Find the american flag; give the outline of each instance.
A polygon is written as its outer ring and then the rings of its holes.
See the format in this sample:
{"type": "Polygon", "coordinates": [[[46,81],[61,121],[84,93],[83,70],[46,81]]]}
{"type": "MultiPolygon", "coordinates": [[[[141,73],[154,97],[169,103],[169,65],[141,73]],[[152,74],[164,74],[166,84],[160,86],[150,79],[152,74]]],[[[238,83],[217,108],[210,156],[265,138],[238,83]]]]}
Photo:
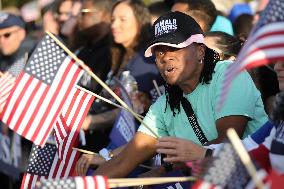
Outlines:
{"type": "Polygon", "coordinates": [[[25,63],[25,57],[20,57],[22,58],[17,59],[8,69],[7,71],[3,73],[1,71],[0,82],[0,112],[1,112],[12,89],[15,84],[16,77],[17,77],[24,67],[25,63]]]}
{"type": "Polygon", "coordinates": [[[24,69],[19,75],[14,86],[0,115],[1,120],[13,130],[24,137],[34,142],[34,144],[43,146],[52,130],[54,124],[62,109],[63,105],[70,94],[71,90],[83,73],[82,69],[76,64],[74,60],[70,58],[64,50],[58,46],[52,38],[46,35],[42,41],[38,45],[24,69]]]}
{"type": "Polygon", "coordinates": [[[55,138],[58,149],[59,158],[66,157],[66,155],[74,145],[74,143],[77,138],[83,122],[89,110],[91,105],[95,98],[95,97],[80,89],[76,87],[72,89],[71,94],[64,105],[61,115],[58,118],[56,123],[54,127],[55,131],[55,138]]]}
{"type": "Polygon", "coordinates": [[[284,61],[284,4],[283,0],[270,0],[267,6],[261,15],[259,21],[252,31],[247,41],[238,56],[236,62],[229,67],[226,71],[218,104],[217,105],[217,109],[220,110],[224,103],[232,81],[239,73],[245,69],[248,69],[277,61],[284,61]]]}
{"type": "Polygon", "coordinates": [[[87,176],[83,177],[77,177],[65,179],[58,179],[52,180],[52,179],[40,181],[38,189],[109,189],[108,184],[107,178],[103,176],[87,176]]]}
{"type": "Polygon", "coordinates": [[[37,181],[44,179],[53,179],[66,178],[70,176],[75,176],[74,172],[76,163],[80,155],[80,153],[75,150],[70,150],[64,159],[64,161],[59,159],[58,157],[56,145],[47,143],[43,148],[39,146],[34,145],[31,152],[28,165],[27,170],[22,179],[21,189],[34,189],[37,181]]]}
{"type": "Polygon", "coordinates": [[[1,113],[5,105],[7,99],[15,83],[16,78],[11,74],[8,72],[6,72],[1,76],[0,81],[0,92],[1,90],[0,95],[0,111],[1,113]]]}
{"type": "Polygon", "coordinates": [[[75,150],[71,150],[73,146],[77,146],[78,142],[78,137],[79,131],[86,115],[94,99],[94,97],[83,91],[77,88],[73,88],[66,102],[63,107],[62,114],[58,117],[56,126],[55,127],[55,137],[56,145],[46,144],[42,150],[36,145],[30,154],[44,154],[43,156],[35,160],[33,160],[34,155],[31,155],[30,162],[31,160],[31,167],[29,164],[27,172],[23,180],[21,189],[29,189],[34,188],[36,182],[44,178],[66,178],[69,176],[74,174],[74,167],[79,157],[80,153],[75,150]],[[41,162],[48,162],[45,158],[48,154],[54,154],[50,160],[52,161],[52,165],[48,164],[47,168],[43,168],[47,172],[43,174],[36,173],[29,171],[37,168],[40,169],[42,168],[41,162]],[[66,137],[61,138],[61,134],[58,133],[66,133],[66,137]],[[32,168],[32,165],[36,165],[36,168],[32,168]],[[48,145],[51,147],[44,148],[48,145]],[[56,153],[57,150],[60,153],[56,153]],[[37,152],[35,153],[35,149],[37,152]]]}
{"type": "Polygon", "coordinates": [[[61,115],[57,118],[57,120],[54,126],[54,132],[55,130],[54,134],[57,148],[58,148],[58,155],[61,160],[62,157],[62,153],[61,153],[63,149],[63,142],[67,135],[68,129],[68,127],[64,118],[61,113],[61,115]]]}
{"type": "Polygon", "coordinates": [[[251,178],[249,174],[235,151],[230,143],[225,143],[216,157],[206,165],[205,171],[201,175],[199,180],[194,184],[193,189],[204,189],[223,188],[238,189],[242,189],[246,187],[250,184],[251,178]]]}

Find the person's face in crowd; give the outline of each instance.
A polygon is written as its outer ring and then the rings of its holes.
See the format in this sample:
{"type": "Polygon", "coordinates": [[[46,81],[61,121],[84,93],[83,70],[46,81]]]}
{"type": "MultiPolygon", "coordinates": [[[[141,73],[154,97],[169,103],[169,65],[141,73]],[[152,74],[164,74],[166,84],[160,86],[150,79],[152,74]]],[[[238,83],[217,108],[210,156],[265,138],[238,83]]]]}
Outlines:
{"type": "Polygon", "coordinates": [[[114,9],[112,14],[111,23],[112,34],[115,42],[119,44],[121,44],[125,47],[129,47],[134,41],[137,35],[138,31],[138,23],[133,11],[131,7],[125,2],[118,4],[114,9]]]}
{"type": "Polygon", "coordinates": [[[274,65],[274,69],[277,75],[277,77],[279,84],[279,89],[282,91],[284,91],[284,62],[282,61],[283,62],[278,62],[274,65]]]}
{"type": "Polygon", "coordinates": [[[173,12],[178,11],[186,14],[190,16],[195,19],[198,24],[199,24],[203,31],[206,31],[206,23],[203,23],[205,22],[201,19],[195,16],[192,11],[189,10],[189,7],[187,3],[176,3],[172,6],[171,11],[173,12]]]}
{"type": "Polygon", "coordinates": [[[100,10],[93,4],[92,0],[86,0],[88,1],[83,1],[82,9],[80,15],[79,13],[78,26],[80,30],[84,30],[90,28],[95,25],[103,21],[103,11],[100,10]]]}
{"type": "Polygon", "coordinates": [[[0,50],[2,54],[7,56],[11,55],[17,51],[20,46],[20,45],[25,37],[25,30],[17,26],[11,26],[13,27],[3,28],[5,29],[0,29],[0,50]]]}
{"type": "Polygon", "coordinates": [[[58,17],[58,21],[61,23],[63,23],[69,19],[71,15],[72,9],[72,1],[70,0],[65,0],[67,1],[63,1],[60,6],[59,8],[58,17]]]}
{"type": "Polygon", "coordinates": [[[165,46],[158,46],[154,48],[154,52],[156,59],[156,63],[159,70],[162,76],[168,84],[173,85],[177,85],[182,88],[198,78],[203,67],[203,64],[200,63],[200,61],[204,56],[204,46],[196,44],[192,44],[187,47],[179,49],[171,47],[165,46]]]}
{"type": "Polygon", "coordinates": [[[176,3],[172,6],[171,11],[173,12],[177,11],[182,12],[186,14],[188,14],[188,8],[189,8],[187,3],[176,3]]]}

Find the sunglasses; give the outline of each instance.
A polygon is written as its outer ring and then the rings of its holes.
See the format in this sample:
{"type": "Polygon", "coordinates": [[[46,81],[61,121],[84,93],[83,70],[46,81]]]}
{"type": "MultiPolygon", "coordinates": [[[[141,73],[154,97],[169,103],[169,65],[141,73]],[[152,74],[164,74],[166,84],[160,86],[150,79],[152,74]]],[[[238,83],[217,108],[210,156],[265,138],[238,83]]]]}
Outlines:
{"type": "Polygon", "coordinates": [[[18,31],[18,29],[16,30],[2,34],[1,36],[0,34],[0,38],[3,37],[6,39],[8,38],[14,33],[18,31]]]}

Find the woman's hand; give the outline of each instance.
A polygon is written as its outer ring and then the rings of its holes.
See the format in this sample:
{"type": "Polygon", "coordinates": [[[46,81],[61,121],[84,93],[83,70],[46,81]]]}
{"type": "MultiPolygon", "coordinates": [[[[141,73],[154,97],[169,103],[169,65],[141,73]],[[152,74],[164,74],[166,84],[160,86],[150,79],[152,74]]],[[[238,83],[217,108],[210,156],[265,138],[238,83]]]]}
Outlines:
{"type": "Polygon", "coordinates": [[[102,157],[98,155],[83,154],[78,161],[76,165],[76,171],[79,176],[83,176],[86,175],[87,171],[90,166],[95,167],[105,162],[105,159],[102,157]]]}
{"type": "Polygon", "coordinates": [[[166,154],[168,156],[162,160],[166,162],[170,162],[174,163],[179,162],[185,162],[198,160],[204,158],[206,152],[206,148],[194,143],[191,141],[179,138],[173,137],[164,137],[160,138],[156,146],[157,146],[157,152],[162,154],[166,154]]]}

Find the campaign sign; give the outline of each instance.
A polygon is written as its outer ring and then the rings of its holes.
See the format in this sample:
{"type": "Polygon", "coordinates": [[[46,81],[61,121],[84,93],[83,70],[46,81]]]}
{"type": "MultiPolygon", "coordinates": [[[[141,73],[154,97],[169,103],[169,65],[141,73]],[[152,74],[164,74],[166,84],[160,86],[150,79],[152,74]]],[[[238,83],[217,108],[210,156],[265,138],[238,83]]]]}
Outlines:
{"type": "MultiPolygon", "coordinates": [[[[127,143],[131,140],[134,135],[136,131],[136,126],[134,117],[131,113],[124,109],[123,108],[120,112],[120,113],[116,120],[113,128],[110,134],[110,137],[111,141],[115,146],[119,146],[123,145],[127,143]]],[[[122,85],[118,80],[115,81],[118,83],[123,101],[130,107],[132,107],[131,99],[130,98],[125,89],[122,85]]]]}

